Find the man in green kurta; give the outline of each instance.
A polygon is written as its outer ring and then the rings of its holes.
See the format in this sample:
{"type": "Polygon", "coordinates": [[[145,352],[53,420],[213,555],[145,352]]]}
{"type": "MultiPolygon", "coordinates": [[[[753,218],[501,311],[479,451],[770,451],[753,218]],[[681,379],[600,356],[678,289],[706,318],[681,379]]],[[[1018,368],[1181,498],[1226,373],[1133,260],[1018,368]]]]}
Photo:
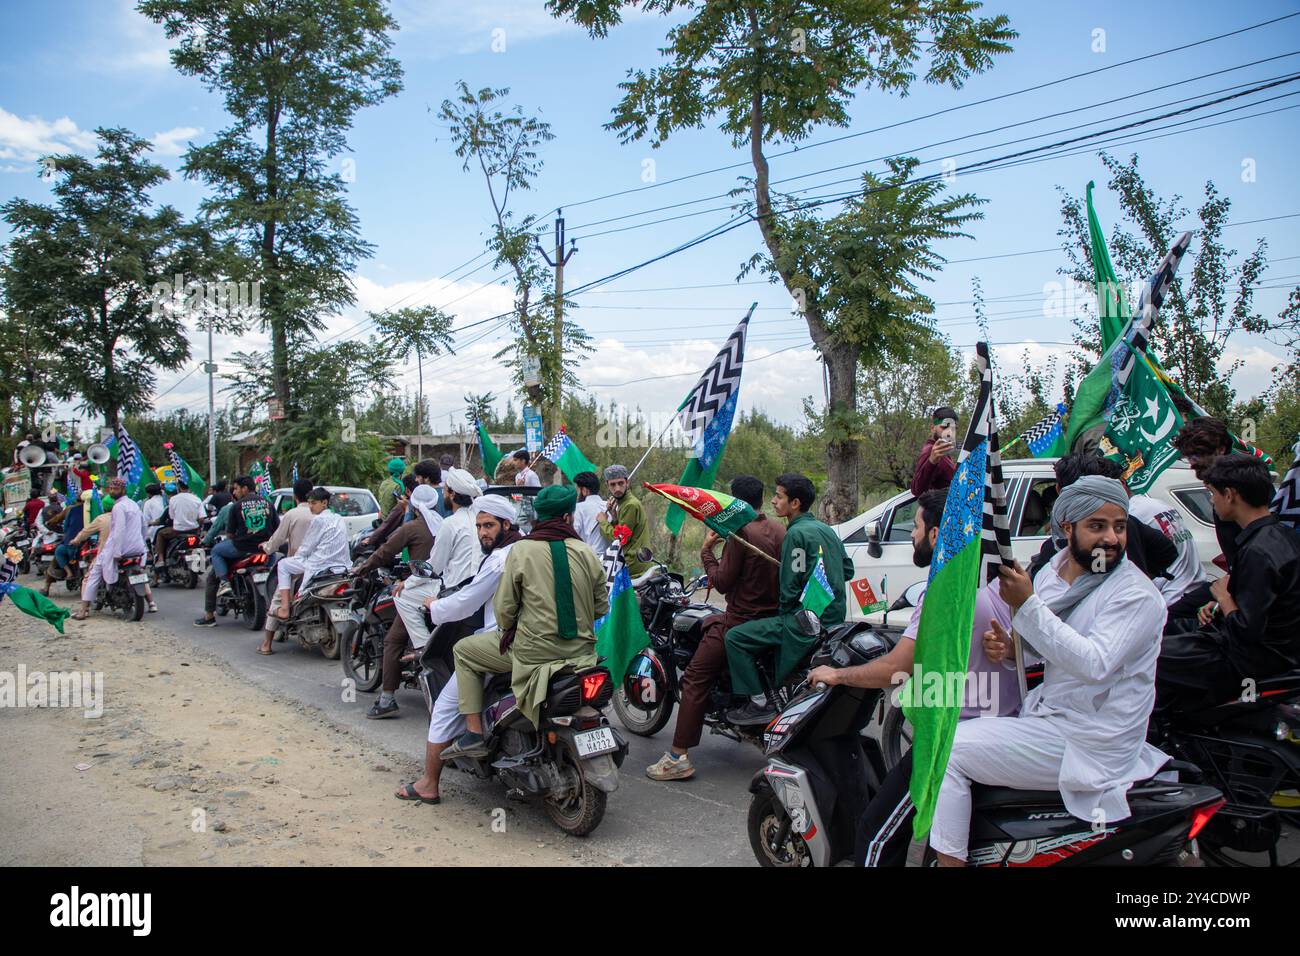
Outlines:
{"type": "MultiPolygon", "coordinates": [[[[794,616],[801,609],[802,594],[820,555],[835,598],[819,617],[825,628],[844,622],[846,614],[845,584],[852,576],[854,566],[836,532],[808,513],[816,495],[812,482],[802,474],[788,473],[778,476],[772,503],[776,516],[787,518],[787,531],[781,549],[778,614],[774,617],[748,622],[729,629],[725,638],[733,693],[754,697],[763,694],[756,659],[761,652],[775,647],[777,655],[775,681],[779,685],[807,652],[816,639],[802,633],[794,616]]],[[[728,720],[737,725],[765,723],[777,714],[774,702],[769,700],[761,704],[753,700],[727,713],[728,720]]]]}
{"type": "Polygon", "coordinates": [[[386,468],[388,474],[379,484],[375,492],[379,507],[381,518],[386,518],[397,499],[394,493],[399,496],[405,491],[401,480],[406,468],[403,458],[393,457],[388,462],[386,468]]]}
{"type": "Polygon", "coordinates": [[[614,529],[618,524],[629,527],[630,536],[623,546],[624,556],[630,575],[635,578],[651,567],[650,563],[638,559],[637,552],[646,544],[648,537],[648,524],[642,503],[628,491],[629,475],[625,465],[614,464],[605,468],[603,475],[613,503],[613,512],[603,512],[598,516],[600,532],[607,542],[614,539],[614,529]]]}
{"type": "Polygon", "coordinates": [[[444,759],[456,756],[487,757],[482,725],[483,674],[510,672],[518,709],[535,725],[552,676],[566,666],[584,667],[596,664],[594,622],[609,611],[604,567],[589,546],[571,528],[577,495],[571,486],[545,486],[533,501],[537,520],[530,535],[512,545],[492,604],[499,630],[464,638],[453,647],[461,713],[466,717],[467,732],[442,754],[444,759]]]}

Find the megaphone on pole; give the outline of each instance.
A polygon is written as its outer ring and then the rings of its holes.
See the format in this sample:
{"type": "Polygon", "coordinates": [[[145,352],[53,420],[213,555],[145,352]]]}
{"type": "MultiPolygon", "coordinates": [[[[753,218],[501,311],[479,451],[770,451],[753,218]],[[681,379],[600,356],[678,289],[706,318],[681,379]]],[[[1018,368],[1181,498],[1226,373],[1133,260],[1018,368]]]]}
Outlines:
{"type": "Polygon", "coordinates": [[[88,447],[86,453],[88,459],[92,464],[101,465],[108,462],[111,457],[111,452],[107,445],[97,442],[88,447]]]}
{"type": "Polygon", "coordinates": [[[23,447],[19,454],[19,459],[22,464],[30,468],[40,467],[46,463],[47,459],[47,454],[43,448],[39,445],[32,443],[23,447]]]}

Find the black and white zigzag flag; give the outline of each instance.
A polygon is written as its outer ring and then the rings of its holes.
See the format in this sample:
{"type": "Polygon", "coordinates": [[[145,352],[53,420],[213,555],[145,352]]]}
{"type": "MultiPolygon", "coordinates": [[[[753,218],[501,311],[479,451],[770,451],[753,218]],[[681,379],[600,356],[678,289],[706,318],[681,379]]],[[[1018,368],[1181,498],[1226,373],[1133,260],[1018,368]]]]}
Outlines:
{"type": "Polygon", "coordinates": [[[1189,230],[1179,236],[1157,269],[1148,279],[1139,298],[1137,313],[1130,324],[1126,340],[1129,346],[1115,375],[1114,384],[1121,390],[1126,384],[1139,354],[1145,355],[1155,319],[1176,273],[1182,258],[1189,246],[1192,234],[1189,230]]]}
{"type": "Polygon", "coordinates": [[[678,420],[692,445],[697,444],[714,417],[738,388],[740,384],[748,323],[757,303],[754,303],[679,407],[677,414],[678,420]]]}
{"type": "Polygon", "coordinates": [[[117,476],[130,484],[137,479],[133,475],[136,463],[136,446],[124,425],[119,421],[116,431],[117,437],[117,476]]]}
{"type": "Polygon", "coordinates": [[[992,385],[992,371],[988,346],[986,342],[976,342],[977,362],[980,374],[980,387],[975,406],[959,459],[964,460],[987,439],[987,457],[984,480],[981,539],[981,560],[985,567],[985,581],[991,583],[998,578],[998,568],[1003,564],[1010,565],[1013,559],[1005,485],[1000,456],[1000,443],[997,428],[992,385]]]}
{"type": "Polygon", "coordinates": [[[1300,441],[1297,441],[1293,463],[1283,479],[1271,503],[1271,509],[1281,521],[1290,523],[1299,534],[1300,532],[1300,441]]]}

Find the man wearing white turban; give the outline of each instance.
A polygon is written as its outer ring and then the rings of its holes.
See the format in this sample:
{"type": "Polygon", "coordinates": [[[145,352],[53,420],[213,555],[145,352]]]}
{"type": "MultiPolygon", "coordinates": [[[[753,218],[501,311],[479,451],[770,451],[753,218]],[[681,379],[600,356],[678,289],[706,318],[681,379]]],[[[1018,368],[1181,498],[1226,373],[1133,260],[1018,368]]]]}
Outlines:
{"type": "MultiPolygon", "coordinates": [[[[486,494],[477,498],[473,506],[478,543],[484,556],[473,579],[451,594],[425,599],[429,622],[435,629],[445,625],[461,633],[445,633],[446,640],[453,642],[463,635],[497,630],[493,601],[511,546],[522,537],[517,528],[517,510],[509,496],[486,494]]],[[[402,785],[394,795],[401,799],[435,803],[440,801],[439,784],[442,767],[441,753],[447,745],[466,730],[465,720],[459,712],[459,692],[456,674],[453,669],[433,705],[427,740],[424,776],[414,782],[402,785]]],[[[443,647],[444,633],[439,631],[438,644],[443,647]]]]}
{"type": "MultiPolygon", "coordinates": [[[[934,815],[930,841],[942,865],[965,865],[969,837],[972,782],[1031,790],[1060,789],[1067,811],[1094,827],[1125,819],[1130,813],[1125,794],[1133,783],[1156,774],[1169,758],[1144,740],[1154,700],[1154,675],[1166,610],[1160,592],[1125,556],[1128,496],[1120,480],[1087,475],[1062,491],[1052,511],[1052,532],[1068,545],[1032,578],[1016,565],[1001,570],[1000,593],[1013,611],[1012,626],[1029,652],[1046,660],[1044,681],[1028,695],[1018,716],[965,721],[958,725],[934,815]]],[[[1011,654],[1012,639],[996,620],[984,637],[985,656],[996,663],[1011,654]]]]}

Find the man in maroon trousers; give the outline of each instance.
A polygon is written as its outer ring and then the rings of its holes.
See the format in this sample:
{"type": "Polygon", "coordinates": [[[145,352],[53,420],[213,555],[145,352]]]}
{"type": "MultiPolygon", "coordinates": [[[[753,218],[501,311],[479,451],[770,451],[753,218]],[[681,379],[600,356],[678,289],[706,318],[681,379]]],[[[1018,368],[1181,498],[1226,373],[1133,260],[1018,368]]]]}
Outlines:
{"type": "MultiPolygon", "coordinates": [[[[775,616],[778,610],[780,564],[766,560],[738,543],[725,544],[721,560],[713,553],[721,537],[709,529],[701,551],[701,561],[712,587],[728,598],[725,611],[704,619],[702,640],[681,679],[681,696],[672,748],[645,772],[654,780],[683,780],[695,775],[688,756],[689,749],[699,744],[713,686],[727,664],[725,634],[730,628],[746,622],[775,616]]],[[[762,514],[764,485],[757,477],[739,475],[730,485],[731,494],[752,506],[759,516],[736,533],[778,562],[786,530],[783,524],[762,514]]]]}

